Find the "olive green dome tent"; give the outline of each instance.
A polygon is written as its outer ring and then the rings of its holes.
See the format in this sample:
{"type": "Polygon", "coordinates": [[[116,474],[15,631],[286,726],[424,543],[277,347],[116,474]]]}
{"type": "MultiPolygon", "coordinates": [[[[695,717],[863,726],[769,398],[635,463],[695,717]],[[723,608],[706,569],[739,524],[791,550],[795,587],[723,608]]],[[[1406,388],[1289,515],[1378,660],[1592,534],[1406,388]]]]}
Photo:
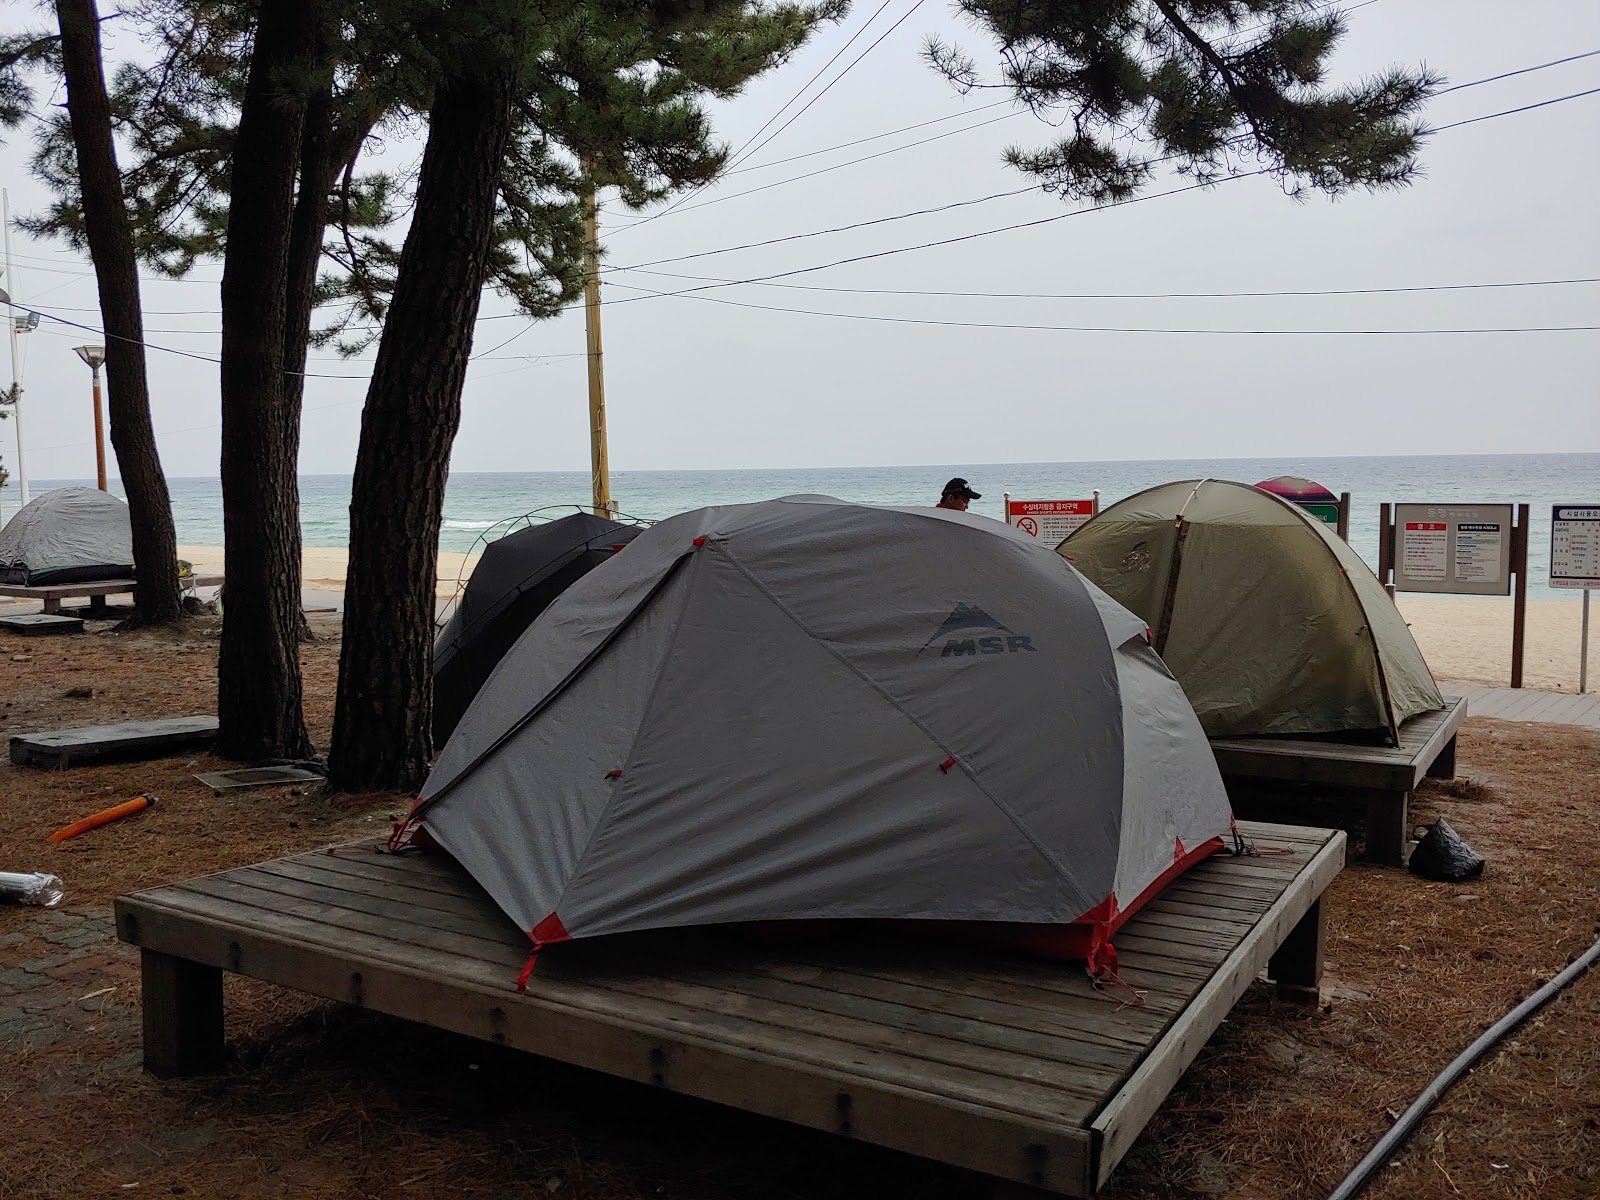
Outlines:
{"type": "Polygon", "coordinates": [[[1154,634],[1154,645],[1182,686],[1209,736],[1315,734],[1348,731],[1385,731],[1393,740],[1401,723],[1421,712],[1443,707],[1442,696],[1405,622],[1369,567],[1330,529],[1281,497],[1243,483],[1206,479],[1166,483],[1110,505],[1068,537],[1058,549],[1088,579],[1147,622],[1154,634]]]}

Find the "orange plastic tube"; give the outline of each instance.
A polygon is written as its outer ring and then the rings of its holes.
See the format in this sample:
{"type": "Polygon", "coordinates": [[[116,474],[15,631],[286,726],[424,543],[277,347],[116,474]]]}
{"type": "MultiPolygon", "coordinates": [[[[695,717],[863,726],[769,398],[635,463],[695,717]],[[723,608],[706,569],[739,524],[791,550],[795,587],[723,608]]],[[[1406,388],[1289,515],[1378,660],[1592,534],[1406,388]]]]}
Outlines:
{"type": "Polygon", "coordinates": [[[131,800],[89,815],[58,830],[47,837],[48,843],[59,843],[120,818],[142,811],[154,802],[153,798],[142,795],[131,800]]]}

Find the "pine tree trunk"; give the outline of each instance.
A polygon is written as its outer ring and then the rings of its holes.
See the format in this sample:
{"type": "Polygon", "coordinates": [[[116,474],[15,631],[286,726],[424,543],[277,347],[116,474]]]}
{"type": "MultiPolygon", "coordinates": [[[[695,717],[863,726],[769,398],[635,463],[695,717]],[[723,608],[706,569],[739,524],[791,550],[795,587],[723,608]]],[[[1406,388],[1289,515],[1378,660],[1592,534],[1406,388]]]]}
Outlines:
{"type": "Polygon", "coordinates": [[[299,158],[299,183],[291,224],[284,335],[285,395],[286,407],[292,409],[297,447],[317,269],[322,255],[322,243],[328,217],[328,197],[335,168],[331,161],[333,134],[332,80],[330,71],[310,100],[303,125],[299,158]]]}
{"type": "Polygon", "coordinates": [[[129,506],[134,565],[138,582],[135,622],[149,625],[177,620],[181,612],[173,516],[150,414],[138,269],[113,138],[111,112],[104,79],[97,8],[93,0],[56,0],[70,121],[77,154],[85,231],[96,275],[105,337],[111,440],[129,506]]]}
{"type": "Polygon", "coordinates": [[[299,655],[302,562],[297,479],[300,389],[286,387],[285,358],[295,186],[306,112],[305,87],[316,58],[319,0],[276,0],[262,7],[234,148],[226,256],[221,288],[223,331],[221,359],[222,439],[221,471],[225,541],[225,604],[219,663],[217,754],[240,761],[309,757],[312,750],[303,719],[299,655]]]}
{"type": "Polygon", "coordinates": [[[335,790],[416,790],[424,781],[431,756],[431,658],[438,542],[451,446],[459,424],[461,396],[494,226],[496,200],[510,128],[515,75],[511,70],[489,67],[473,77],[443,81],[436,93],[414,209],[367,396],[353,485],[346,606],[329,780],[335,790]]]}

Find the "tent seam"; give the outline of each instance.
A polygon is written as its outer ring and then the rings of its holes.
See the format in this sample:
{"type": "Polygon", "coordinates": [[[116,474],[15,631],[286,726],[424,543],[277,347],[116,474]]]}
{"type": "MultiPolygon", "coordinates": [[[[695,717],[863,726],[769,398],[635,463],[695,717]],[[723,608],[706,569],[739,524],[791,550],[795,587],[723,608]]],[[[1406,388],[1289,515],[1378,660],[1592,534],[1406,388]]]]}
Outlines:
{"type": "Polygon", "coordinates": [[[640,600],[606,635],[595,647],[525,713],[435,794],[418,800],[410,815],[411,822],[419,819],[423,813],[452,792],[566,690],[637,618],[675,576],[678,570],[690,555],[686,553],[677,558],[640,600]]]}
{"type": "MultiPolygon", "coordinates": [[[[649,724],[662,680],[672,659],[672,652],[693,591],[693,577],[685,583],[683,599],[664,644],[660,662],[647,694],[634,735],[621,761],[624,765],[630,761],[644,731],[649,724]]],[[[586,859],[600,830],[605,827],[608,816],[628,785],[628,776],[624,774],[591,826],[588,838],[574,860],[573,866],[551,912],[559,913],[562,904],[570,893],[575,881],[580,877],[586,859]]],[[[698,570],[699,555],[695,554],[695,565],[698,570]]]]}
{"type": "MultiPolygon", "coordinates": [[[[765,597],[814,643],[822,648],[875,691],[896,711],[939,748],[949,754],[950,748],[910,712],[906,710],[884,686],[842,655],[810,628],[794,613],[752,572],[724,545],[721,549],[731,564],[765,597]]],[[[1062,879],[1077,890],[1068,871],[1010,807],[993,793],[958,755],[954,755],[956,764],[987,799],[999,809],[1062,879]]]]}

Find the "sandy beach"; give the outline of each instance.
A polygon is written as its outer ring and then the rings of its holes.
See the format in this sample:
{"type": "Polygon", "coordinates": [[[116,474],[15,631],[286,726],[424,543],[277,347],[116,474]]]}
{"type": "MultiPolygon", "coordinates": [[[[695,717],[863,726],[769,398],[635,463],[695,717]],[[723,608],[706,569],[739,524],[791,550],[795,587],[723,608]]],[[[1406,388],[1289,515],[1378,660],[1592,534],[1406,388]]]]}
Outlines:
{"type": "MultiPolygon", "coordinates": [[[[303,552],[302,579],[305,589],[311,591],[343,591],[347,574],[349,553],[346,548],[304,547],[303,552]]],[[[440,551],[437,571],[436,594],[442,598],[452,597],[469,576],[479,556],[440,551]]],[[[218,547],[180,545],[177,549],[178,557],[189,561],[197,573],[224,573],[224,550],[218,547]]]]}
{"type": "MultiPolygon", "coordinates": [[[[1509,598],[1447,597],[1402,594],[1397,602],[1437,678],[1503,686],[1509,684],[1513,604],[1509,598]]],[[[1529,599],[1523,680],[1526,687],[1570,691],[1577,690],[1581,605],[1571,600],[1529,599]]],[[[304,551],[303,578],[307,591],[342,591],[348,565],[347,549],[308,547],[304,551]]],[[[442,598],[453,596],[472,571],[478,556],[440,551],[435,593],[442,598]]],[[[223,571],[223,549],[214,547],[180,546],[179,556],[190,561],[198,572],[223,571]]],[[[1590,687],[1600,687],[1600,633],[1591,636],[1590,687]]]]}

